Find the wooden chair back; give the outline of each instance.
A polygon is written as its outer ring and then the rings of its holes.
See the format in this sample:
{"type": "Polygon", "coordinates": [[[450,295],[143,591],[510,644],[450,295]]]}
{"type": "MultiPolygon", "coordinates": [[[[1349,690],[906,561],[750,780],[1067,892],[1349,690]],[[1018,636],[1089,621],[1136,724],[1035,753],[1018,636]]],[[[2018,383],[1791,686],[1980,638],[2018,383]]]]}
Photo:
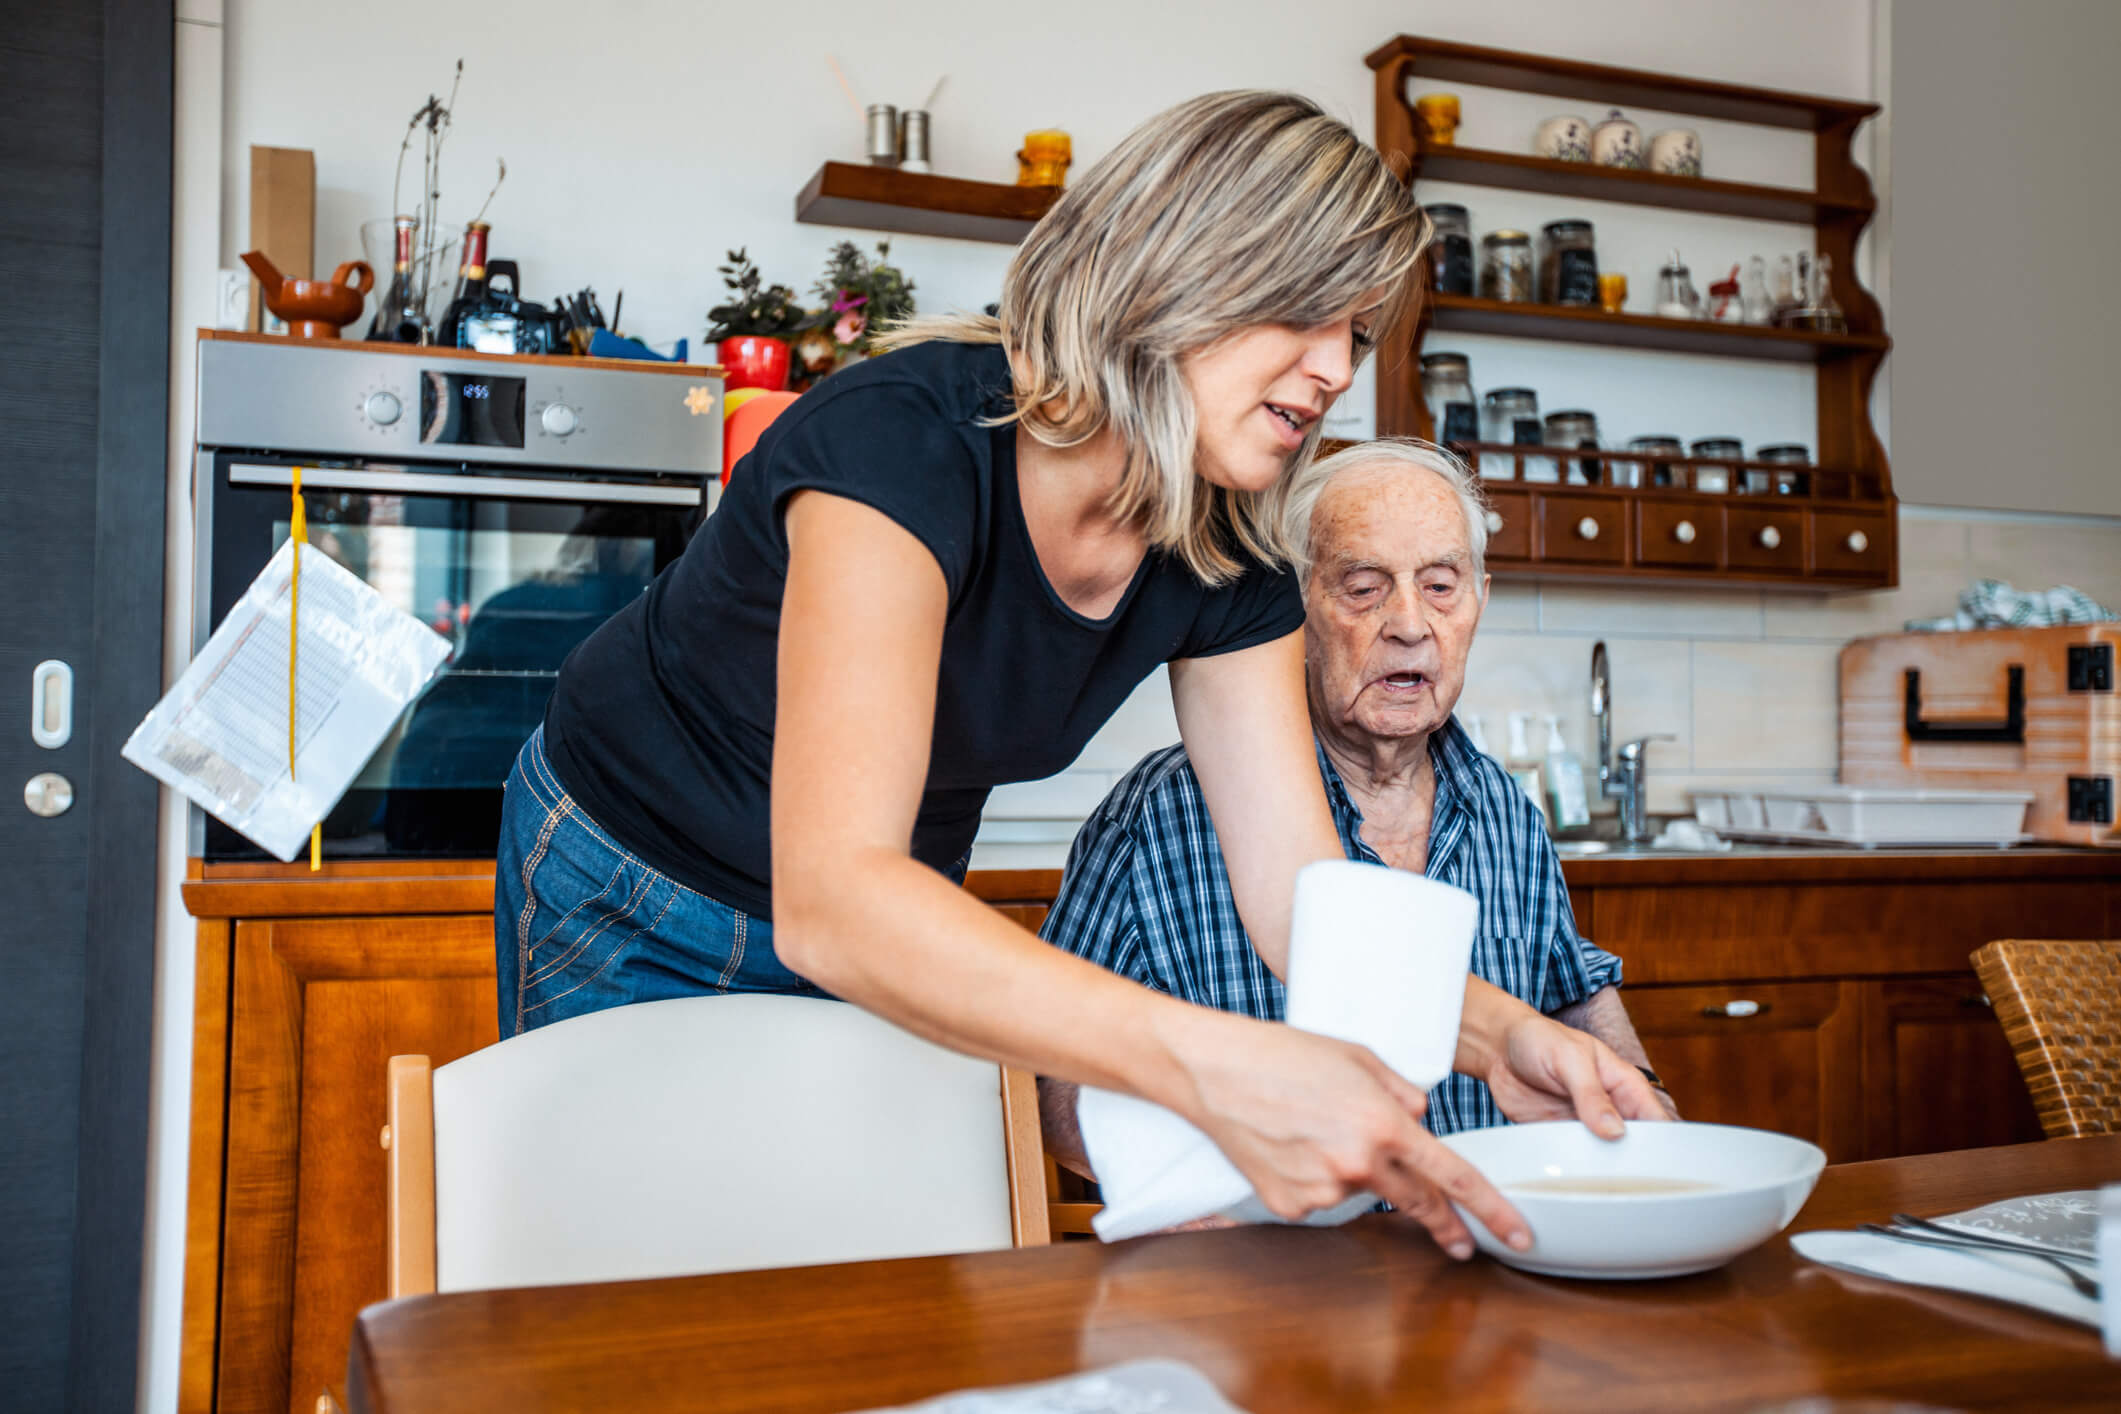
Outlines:
{"type": "Polygon", "coordinates": [[[2050,1138],[2121,1132],[2121,940],[2091,941],[1998,940],[1971,953],[1973,964],[2010,1042],[2046,1135],[2050,1138]]]}
{"type": "Polygon", "coordinates": [[[841,1002],[754,995],[647,1003],[573,1019],[503,1041],[435,1071],[424,1056],[393,1056],[387,1072],[387,1267],[389,1295],[809,1264],[1048,1243],[1046,1172],[1033,1076],[949,1053],[841,1002]]]}

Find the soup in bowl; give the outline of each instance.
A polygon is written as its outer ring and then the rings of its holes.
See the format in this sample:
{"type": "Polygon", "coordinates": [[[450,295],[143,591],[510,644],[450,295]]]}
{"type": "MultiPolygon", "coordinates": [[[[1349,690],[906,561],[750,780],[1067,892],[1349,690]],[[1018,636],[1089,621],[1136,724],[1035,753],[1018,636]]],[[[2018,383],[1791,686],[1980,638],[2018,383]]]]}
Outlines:
{"type": "Polygon", "coordinates": [[[1823,1151],[1808,1142],[1764,1130],[1695,1123],[1636,1123],[1621,1140],[1603,1140],[1575,1120],[1465,1130],[1442,1141],[1470,1162],[1517,1208],[1533,1231],[1533,1246],[1521,1254],[1502,1245],[1471,1214],[1459,1209],[1480,1249],[1512,1266],[1546,1275],[1614,1279],[1674,1276],[1715,1268],[1768,1239],[1790,1224],[1809,1196],[1826,1161],[1823,1151]]]}

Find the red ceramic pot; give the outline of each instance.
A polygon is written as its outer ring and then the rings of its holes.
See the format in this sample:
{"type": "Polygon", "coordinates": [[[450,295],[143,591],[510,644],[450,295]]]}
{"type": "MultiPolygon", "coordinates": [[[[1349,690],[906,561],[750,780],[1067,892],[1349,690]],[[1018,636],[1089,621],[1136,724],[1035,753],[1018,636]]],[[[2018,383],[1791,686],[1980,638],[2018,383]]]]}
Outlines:
{"type": "Polygon", "coordinates": [[[725,389],[755,388],[781,392],[787,388],[790,374],[791,354],[790,344],[781,339],[762,336],[740,336],[723,339],[719,345],[719,360],[724,369],[725,389]]]}

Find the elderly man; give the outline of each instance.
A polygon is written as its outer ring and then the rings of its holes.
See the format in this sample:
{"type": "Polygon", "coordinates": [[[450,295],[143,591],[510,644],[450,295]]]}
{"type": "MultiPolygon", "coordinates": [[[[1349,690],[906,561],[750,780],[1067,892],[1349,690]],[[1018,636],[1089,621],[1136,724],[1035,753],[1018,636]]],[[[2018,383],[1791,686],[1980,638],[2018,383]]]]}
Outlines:
{"type": "MultiPolygon", "coordinates": [[[[1497,762],[1478,751],[1452,717],[1487,592],[1485,508],[1476,485],[1454,459],[1423,442],[1379,441],[1350,448],[1313,464],[1289,489],[1289,543],[1302,547],[1309,710],[1327,793],[1347,857],[1426,874],[1474,893],[1481,906],[1471,965],[1478,975],[1570,1026],[1591,1033],[1644,1073],[1674,1115],[1619,999],[1621,960],[1579,937],[1558,860],[1539,813],[1497,762]]],[[[1284,987],[1244,934],[1205,800],[1181,745],[1148,756],[1121,781],[1086,823],[1073,846],[1059,897],[1041,930],[1048,941],[1156,989],[1204,1005],[1276,1020],[1284,1015],[1284,987]]],[[[1546,1093],[1504,1065],[1484,1076],[1452,1075],[1431,1093],[1424,1123],[1436,1133],[1574,1114],[1566,1095],[1546,1093]]],[[[1047,1083],[1043,1102],[1049,1150],[1085,1173],[1070,1086],[1047,1083]]]]}

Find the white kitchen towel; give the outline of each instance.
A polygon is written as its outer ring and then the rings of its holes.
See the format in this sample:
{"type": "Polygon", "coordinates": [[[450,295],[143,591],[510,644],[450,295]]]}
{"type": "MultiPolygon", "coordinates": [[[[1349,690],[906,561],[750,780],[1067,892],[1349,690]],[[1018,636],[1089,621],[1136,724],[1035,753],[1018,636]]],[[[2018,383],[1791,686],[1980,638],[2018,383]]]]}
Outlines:
{"type": "Polygon", "coordinates": [[[1986,1252],[1925,1246],[1861,1232],[1822,1230],[1791,1236],[1791,1247],[1809,1260],[1879,1278],[2019,1304],[2096,1328],[2101,1320],[2099,1303],[2075,1290],[2060,1273],[2039,1258],[1997,1251],[1986,1252]]]}
{"type": "MultiPolygon", "coordinates": [[[[1286,1016],[1292,1026],[1366,1046],[1409,1082],[1426,1091],[1449,1075],[1456,1047],[1479,902],[1463,890],[1401,870],[1344,860],[1316,862],[1299,873],[1294,896],[1286,1016]]],[[[1084,1087],[1079,1097],[1078,1122],[1106,1204],[1093,1225],[1102,1239],[1116,1241],[1213,1215],[1251,1223],[1275,1220],[1241,1174],[1204,1133],[1170,1110],[1130,1096],[1084,1087]]],[[[1305,1219],[1316,1225],[1343,1223],[1376,1205],[1374,1195],[1361,1194],[1305,1219]]]]}

